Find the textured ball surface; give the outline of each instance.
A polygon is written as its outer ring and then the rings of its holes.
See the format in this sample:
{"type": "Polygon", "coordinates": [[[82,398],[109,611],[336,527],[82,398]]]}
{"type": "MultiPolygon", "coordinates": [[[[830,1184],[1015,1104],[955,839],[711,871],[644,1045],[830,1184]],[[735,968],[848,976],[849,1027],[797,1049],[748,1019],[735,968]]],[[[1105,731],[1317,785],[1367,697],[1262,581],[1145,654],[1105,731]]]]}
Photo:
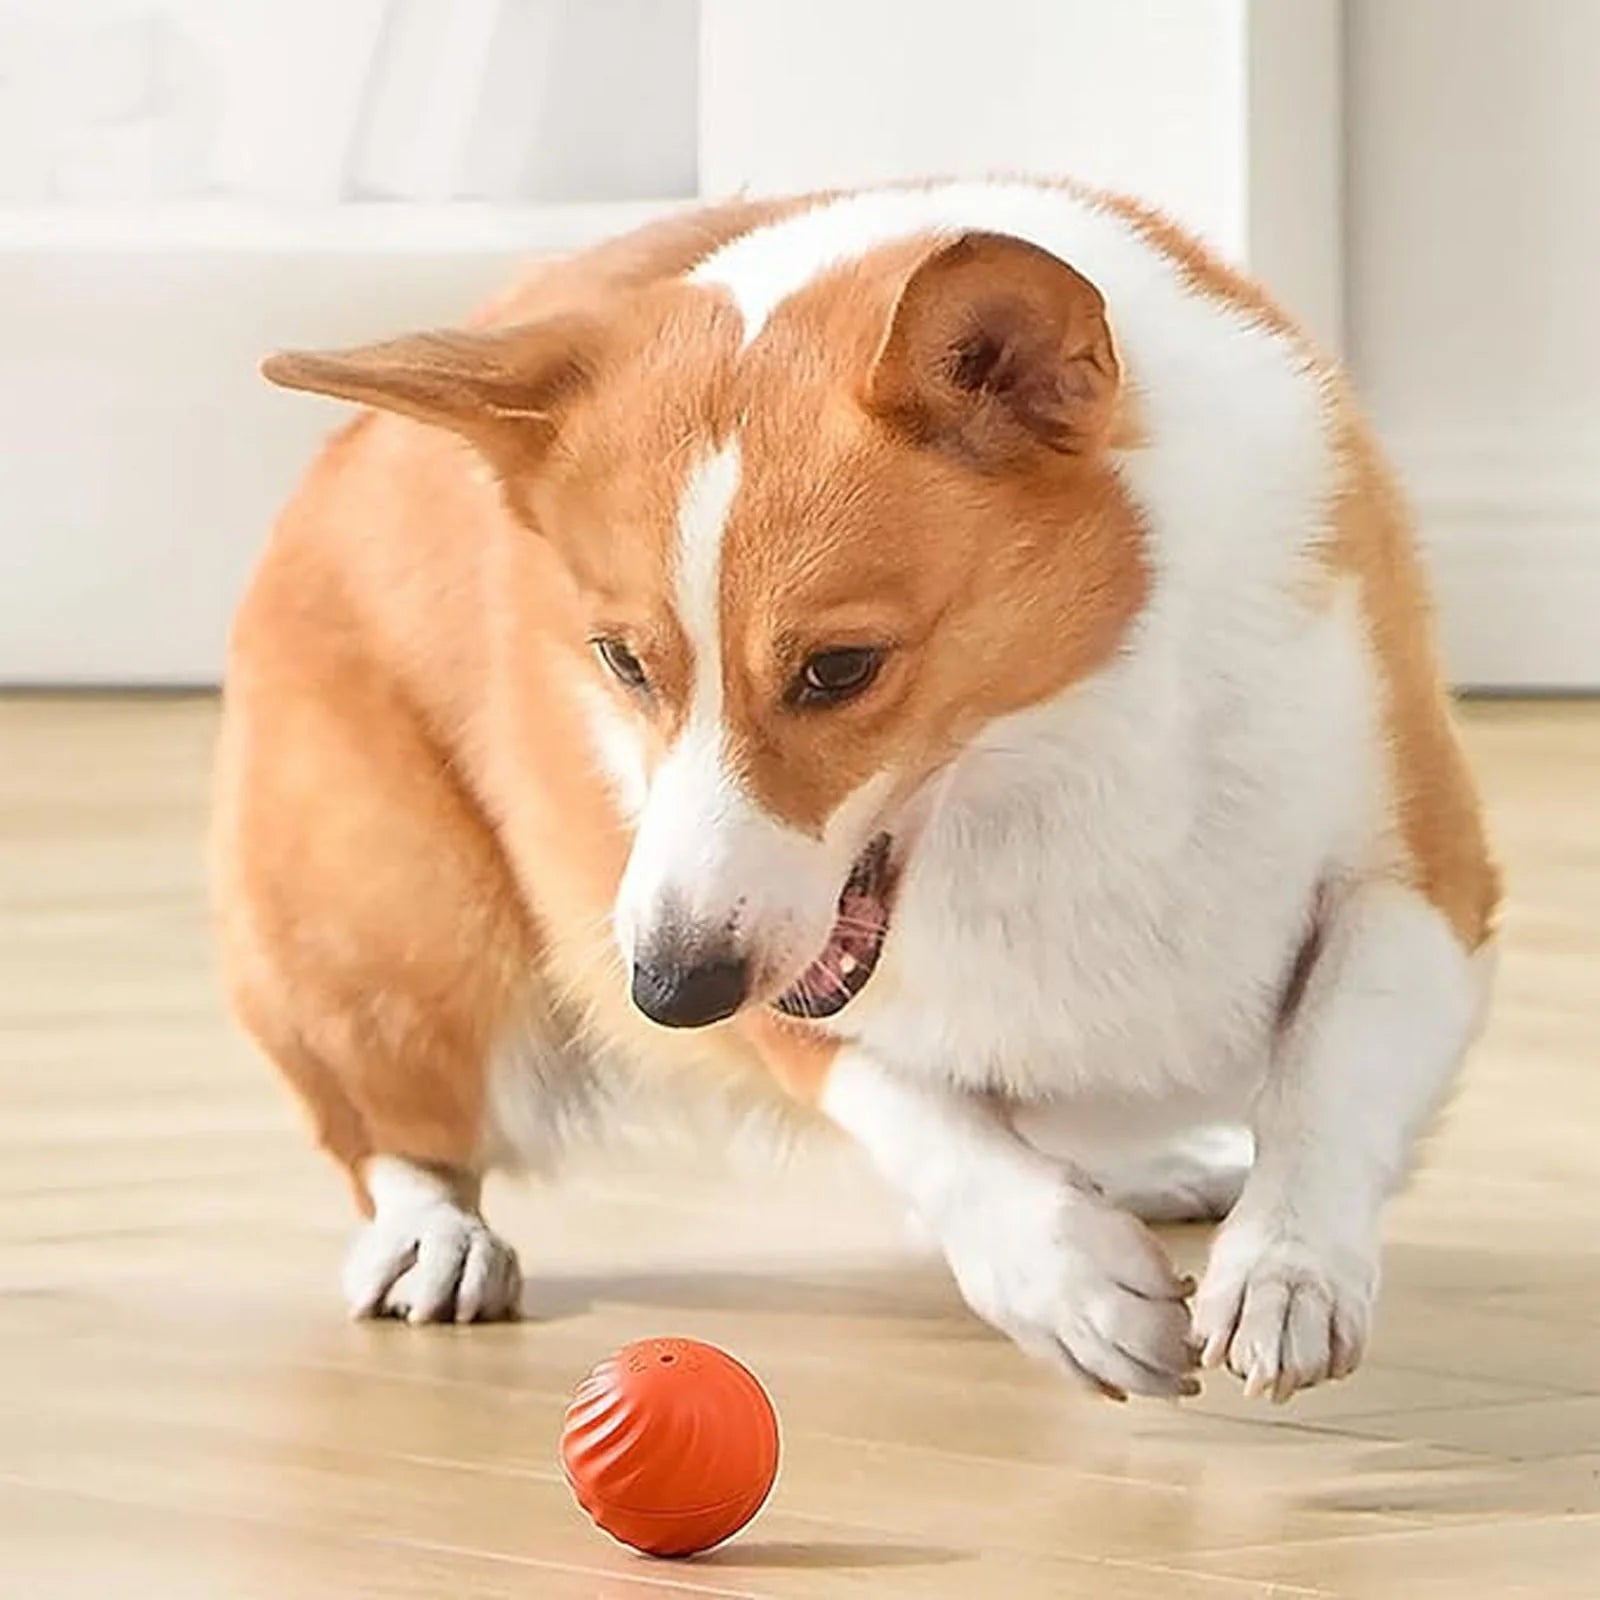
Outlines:
{"type": "Polygon", "coordinates": [[[737,1360],[714,1346],[686,1339],[651,1339],[631,1343],[598,1365],[579,1387],[566,1414],[561,1443],[564,1472],[576,1498],[597,1526],[624,1544],[657,1557],[687,1556],[710,1548],[738,1532],[759,1511],[775,1480],[779,1453],[778,1424],[772,1404],[758,1380],[737,1360]]]}

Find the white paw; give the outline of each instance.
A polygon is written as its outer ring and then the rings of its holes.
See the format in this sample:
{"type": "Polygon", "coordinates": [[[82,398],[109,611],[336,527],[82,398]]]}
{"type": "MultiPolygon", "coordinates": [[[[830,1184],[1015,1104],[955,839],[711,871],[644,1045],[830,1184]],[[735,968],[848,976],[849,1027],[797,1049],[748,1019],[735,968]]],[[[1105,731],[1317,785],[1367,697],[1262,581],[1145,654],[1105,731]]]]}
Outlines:
{"type": "Polygon", "coordinates": [[[342,1276],[344,1295],[353,1317],[393,1316],[414,1323],[495,1320],[516,1316],[521,1288],[521,1275],[515,1251],[488,1228],[479,1216],[446,1199],[434,1199],[399,1208],[383,1209],[357,1235],[346,1258],[342,1276]]]}
{"type": "Polygon", "coordinates": [[[1279,1404],[1299,1390],[1355,1371],[1368,1339],[1378,1277],[1376,1247],[1309,1241],[1289,1226],[1240,1217],[1219,1233],[1195,1304],[1195,1337],[1204,1367],[1226,1366],[1243,1381],[1249,1396],[1269,1395],[1279,1404]]]}
{"type": "Polygon", "coordinates": [[[943,1246],[964,1296],[975,1311],[1031,1354],[1050,1361],[1092,1388],[1119,1400],[1130,1394],[1174,1396],[1198,1393],[1186,1300],[1194,1285],[1178,1277],[1157,1240],[1139,1221],[1064,1179],[1050,1178],[989,1204],[973,1207],[943,1230],[943,1246]]]}

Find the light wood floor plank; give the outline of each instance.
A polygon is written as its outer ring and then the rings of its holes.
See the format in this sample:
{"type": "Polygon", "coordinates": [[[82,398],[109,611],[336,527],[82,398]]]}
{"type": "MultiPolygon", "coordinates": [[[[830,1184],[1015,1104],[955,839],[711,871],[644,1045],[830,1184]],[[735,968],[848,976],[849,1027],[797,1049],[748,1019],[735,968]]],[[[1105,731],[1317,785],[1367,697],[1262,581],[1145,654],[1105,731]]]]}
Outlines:
{"type": "MultiPolygon", "coordinates": [[[[1600,997],[1600,706],[1476,706],[1467,721],[1511,881],[1500,992],[1491,1028],[1389,1229],[1388,1287],[1372,1361],[1353,1381],[1265,1410],[1220,1381],[1184,1408],[1080,1402],[966,1316],[941,1269],[913,1246],[883,1193],[844,1150],[808,1150],[778,1170],[657,1151],[583,1160],[559,1190],[496,1186],[490,1200],[529,1268],[531,1320],[511,1328],[422,1332],[346,1324],[333,1285],[349,1218],[343,1183],[313,1156],[284,1094],[222,1018],[208,937],[201,848],[213,702],[194,699],[0,699],[0,1594],[24,1599],[413,1596],[669,1599],[673,1596],[1091,1596],[1098,1600],[1266,1600],[1266,1596],[1584,1600],[1600,1595],[1600,997]],[[772,1504],[742,1541],[691,1564],[645,1563],[596,1536],[569,1501],[552,1447],[566,1395],[590,1363],[624,1339],[664,1331],[715,1339],[751,1361],[777,1396],[785,1428],[785,1468],[772,1504]]],[[[1202,1259],[1204,1236],[1181,1230],[1170,1241],[1185,1263],[1202,1259]]]]}

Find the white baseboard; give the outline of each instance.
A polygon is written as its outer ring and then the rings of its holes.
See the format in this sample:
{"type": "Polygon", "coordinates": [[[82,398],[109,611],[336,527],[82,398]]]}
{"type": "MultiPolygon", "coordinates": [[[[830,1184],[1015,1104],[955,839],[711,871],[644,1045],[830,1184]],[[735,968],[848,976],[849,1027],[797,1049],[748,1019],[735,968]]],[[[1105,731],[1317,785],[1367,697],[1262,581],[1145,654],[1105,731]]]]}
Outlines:
{"type": "Polygon", "coordinates": [[[1417,516],[1434,583],[1447,668],[1454,683],[1467,689],[1600,691],[1600,435],[1506,430],[1499,434],[1438,432],[1397,441],[1396,456],[1417,516]]]}

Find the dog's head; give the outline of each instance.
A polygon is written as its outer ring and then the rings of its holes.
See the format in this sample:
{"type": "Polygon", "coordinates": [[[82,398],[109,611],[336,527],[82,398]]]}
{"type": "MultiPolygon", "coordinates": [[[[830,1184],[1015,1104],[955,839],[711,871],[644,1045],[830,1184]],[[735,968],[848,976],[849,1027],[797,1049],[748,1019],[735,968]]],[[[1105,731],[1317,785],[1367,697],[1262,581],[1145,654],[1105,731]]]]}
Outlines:
{"type": "Polygon", "coordinates": [[[640,1008],[663,1024],[702,1026],[755,1002],[818,1018],[840,1010],[869,979],[887,931],[919,795],[984,723],[1057,694],[1107,659],[1148,587],[1139,528],[1109,459],[1129,415],[1101,295],[1072,267],[1018,238],[969,233],[898,240],[821,273],[763,304],[760,261],[748,283],[719,277],[715,265],[533,324],[419,336],[344,354],[276,356],[266,370],[276,381],[401,411],[466,435],[493,464],[516,516],[556,547],[582,595],[591,650],[589,700],[637,827],[614,918],[640,1008]]]}

